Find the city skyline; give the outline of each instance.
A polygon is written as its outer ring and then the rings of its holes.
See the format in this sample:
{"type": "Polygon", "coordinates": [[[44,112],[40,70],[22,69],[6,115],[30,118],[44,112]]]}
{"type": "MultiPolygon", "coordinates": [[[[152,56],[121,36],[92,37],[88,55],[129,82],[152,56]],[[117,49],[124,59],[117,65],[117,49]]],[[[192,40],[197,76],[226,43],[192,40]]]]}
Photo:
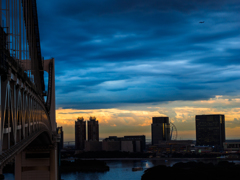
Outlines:
{"type": "Polygon", "coordinates": [[[90,116],[97,116],[100,125],[99,132],[101,138],[107,137],[112,134],[116,136],[145,134],[149,139],[151,130],[151,118],[155,116],[168,116],[170,121],[176,125],[179,135],[183,139],[195,139],[195,114],[225,114],[226,124],[226,139],[240,138],[240,92],[239,60],[240,50],[240,19],[239,14],[240,2],[235,0],[223,1],[178,1],[174,0],[170,3],[166,1],[154,0],[150,2],[139,0],[125,1],[121,0],[99,2],[95,0],[79,1],[50,0],[46,2],[37,0],[42,55],[47,59],[54,55],[56,67],[56,117],[58,126],[63,126],[66,139],[74,139],[74,123],[79,115],[86,119],[90,116]]]}

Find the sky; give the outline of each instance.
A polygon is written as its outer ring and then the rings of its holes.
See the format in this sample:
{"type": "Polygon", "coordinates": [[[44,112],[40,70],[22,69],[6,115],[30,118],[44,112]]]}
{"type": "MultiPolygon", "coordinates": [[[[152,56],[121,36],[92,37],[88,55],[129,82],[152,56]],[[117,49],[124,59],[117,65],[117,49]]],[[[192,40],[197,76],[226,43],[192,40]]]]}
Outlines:
{"type": "Polygon", "coordinates": [[[79,1],[73,0],[51,0],[45,1],[37,0],[38,15],[42,56],[46,59],[55,57],[56,81],[56,118],[58,126],[63,126],[65,141],[74,140],[74,125],[77,118],[82,116],[86,120],[95,115],[99,123],[100,138],[105,138],[111,135],[121,136],[128,135],[146,135],[147,138],[151,138],[151,129],[152,117],[161,116],[168,116],[170,120],[177,127],[178,139],[196,139],[195,130],[195,115],[206,114],[225,114],[226,139],[240,139],[240,15],[240,0],[169,0],[83,0],[79,1]]]}

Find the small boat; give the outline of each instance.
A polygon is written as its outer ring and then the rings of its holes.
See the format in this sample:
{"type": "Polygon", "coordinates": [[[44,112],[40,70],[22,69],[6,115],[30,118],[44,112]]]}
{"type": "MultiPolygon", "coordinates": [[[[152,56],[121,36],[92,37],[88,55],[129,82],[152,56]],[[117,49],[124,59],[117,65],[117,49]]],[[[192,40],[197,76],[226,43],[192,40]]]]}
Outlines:
{"type": "Polygon", "coordinates": [[[144,169],[141,167],[135,167],[131,169],[133,170],[131,171],[142,171],[144,169]]]}

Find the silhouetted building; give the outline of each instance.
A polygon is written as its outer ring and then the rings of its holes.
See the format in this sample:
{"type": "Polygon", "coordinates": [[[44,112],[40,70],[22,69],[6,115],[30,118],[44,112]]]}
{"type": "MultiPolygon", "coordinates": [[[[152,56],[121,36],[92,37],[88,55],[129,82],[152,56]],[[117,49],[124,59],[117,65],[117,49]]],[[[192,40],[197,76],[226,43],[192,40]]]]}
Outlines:
{"type": "Polygon", "coordinates": [[[171,140],[167,141],[160,141],[160,143],[156,146],[155,144],[154,147],[152,147],[150,145],[150,149],[154,149],[156,151],[154,152],[167,153],[172,153],[176,152],[181,153],[191,152],[191,151],[195,145],[193,142],[193,140],[171,140]]]}
{"type": "Polygon", "coordinates": [[[109,136],[109,138],[105,138],[103,141],[103,150],[108,151],[118,151],[135,152],[143,152],[145,149],[145,136],[143,135],[136,136],[138,135],[134,136],[127,136],[121,137],[113,136],[109,136]]]}
{"type": "Polygon", "coordinates": [[[215,115],[196,115],[196,145],[199,146],[214,146],[223,147],[223,142],[225,142],[225,119],[224,115],[217,114],[215,115]]]}
{"type": "MultiPolygon", "coordinates": [[[[132,140],[134,145],[133,147],[136,147],[137,150],[138,144],[137,141],[140,142],[140,152],[144,152],[142,151],[146,150],[146,140],[145,135],[136,135],[132,136],[124,136],[124,139],[132,140]]],[[[138,151],[136,150],[134,150],[134,152],[138,151]]]]}
{"type": "Polygon", "coordinates": [[[85,146],[86,136],[86,121],[84,121],[83,117],[79,117],[77,120],[76,122],[75,120],[75,148],[79,150],[84,150],[85,146]]]}
{"type": "Polygon", "coordinates": [[[240,152],[240,140],[227,140],[227,141],[223,143],[224,149],[226,151],[229,153],[234,152],[238,152],[236,151],[240,152]]]}
{"type": "Polygon", "coordinates": [[[170,130],[169,117],[152,117],[151,131],[152,133],[152,145],[160,143],[158,142],[160,141],[166,141],[170,140],[170,130]]]}
{"type": "Polygon", "coordinates": [[[104,139],[102,142],[102,150],[105,151],[120,151],[121,149],[121,141],[114,139],[104,139]]]}
{"type": "Polygon", "coordinates": [[[92,140],[94,141],[90,140],[89,141],[85,141],[85,151],[102,151],[102,142],[96,141],[98,140],[92,140]]]}
{"type": "Polygon", "coordinates": [[[95,140],[99,141],[99,129],[98,120],[97,122],[96,117],[90,117],[89,121],[87,122],[88,124],[88,141],[91,140],[95,140]]]}
{"type": "Polygon", "coordinates": [[[62,149],[63,149],[64,145],[63,147],[63,141],[64,143],[63,138],[63,130],[62,125],[61,127],[57,127],[57,132],[60,136],[59,148],[62,149]]]}

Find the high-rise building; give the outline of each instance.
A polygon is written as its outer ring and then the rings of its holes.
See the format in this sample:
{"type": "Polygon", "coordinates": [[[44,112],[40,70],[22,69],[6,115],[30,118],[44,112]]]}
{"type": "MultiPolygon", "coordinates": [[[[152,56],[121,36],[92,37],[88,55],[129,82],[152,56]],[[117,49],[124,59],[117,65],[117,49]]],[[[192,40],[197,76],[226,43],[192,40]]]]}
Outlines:
{"type": "Polygon", "coordinates": [[[96,117],[90,117],[89,121],[86,123],[88,123],[87,127],[88,125],[88,141],[91,140],[95,140],[99,141],[99,129],[98,120],[97,122],[96,117]]]}
{"type": "Polygon", "coordinates": [[[57,132],[60,137],[59,148],[62,149],[63,149],[64,146],[63,143],[64,145],[63,141],[64,143],[63,136],[63,127],[61,126],[62,127],[57,127],[57,132]]]}
{"type": "Polygon", "coordinates": [[[75,120],[75,148],[79,150],[83,150],[85,145],[86,137],[86,121],[84,121],[83,117],[79,117],[77,120],[76,122],[75,120]]]}
{"type": "Polygon", "coordinates": [[[225,142],[225,119],[224,115],[218,114],[214,114],[216,115],[196,115],[196,145],[200,146],[205,145],[210,146],[214,146],[223,147],[223,142],[225,142]]]}
{"type": "Polygon", "coordinates": [[[158,142],[160,141],[166,141],[170,140],[170,130],[169,117],[152,117],[151,131],[152,133],[152,145],[160,143],[158,142]]]}

